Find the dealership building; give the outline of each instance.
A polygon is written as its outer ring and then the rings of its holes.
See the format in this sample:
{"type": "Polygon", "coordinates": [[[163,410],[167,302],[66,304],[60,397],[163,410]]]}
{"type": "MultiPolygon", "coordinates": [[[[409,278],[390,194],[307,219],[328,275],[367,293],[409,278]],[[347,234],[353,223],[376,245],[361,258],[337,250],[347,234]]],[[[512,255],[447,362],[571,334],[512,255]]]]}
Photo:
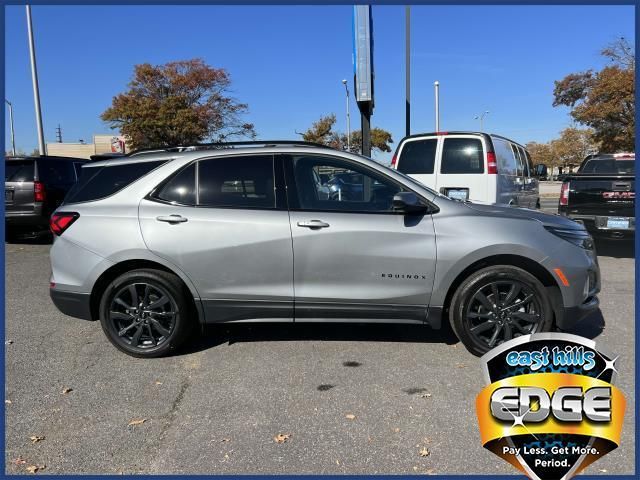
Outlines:
{"type": "Polygon", "coordinates": [[[124,136],[119,135],[101,134],[97,134],[93,136],[93,143],[87,143],[83,142],[73,143],[63,142],[47,143],[46,147],[48,155],[55,156],[64,156],[81,158],[85,158],[89,159],[92,155],[110,153],[126,153],[126,145],[124,136]]]}

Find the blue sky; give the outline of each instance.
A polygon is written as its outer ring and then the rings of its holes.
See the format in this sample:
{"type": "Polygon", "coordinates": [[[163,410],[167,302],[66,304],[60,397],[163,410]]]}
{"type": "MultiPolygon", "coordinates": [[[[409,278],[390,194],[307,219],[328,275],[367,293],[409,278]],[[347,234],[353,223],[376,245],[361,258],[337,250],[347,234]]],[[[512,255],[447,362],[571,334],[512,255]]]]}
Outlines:
{"type": "MultiPolygon", "coordinates": [[[[255,124],[259,138],[293,139],[322,114],[336,113],[340,130],[346,130],[343,78],[347,78],[352,91],[352,6],[121,6],[32,6],[46,141],[54,141],[56,125],[61,124],[64,141],[91,140],[93,134],[112,132],[99,118],[116,94],[124,90],[136,63],[159,63],[201,56],[209,65],[226,68],[232,76],[234,96],[250,105],[246,120],[255,124]]],[[[552,108],[553,82],[572,72],[602,67],[606,61],[598,54],[602,47],[621,35],[634,42],[634,6],[413,6],[412,11],[412,133],[434,130],[433,81],[441,82],[441,130],[479,129],[475,115],[489,109],[484,129],[524,142],[549,140],[571,123],[567,108],[552,108]]],[[[371,124],[390,130],[396,143],[404,136],[404,6],[373,6],[375,45],[374,57],[376,106],[371,124]]],[[[29,153],[37,144],[24,6],[7,6],[5,12],[5,95],[14,105],[17,146],[29,153]]],[[[360,128],[356,105],[352,103],[352,129],[360,128]]],[[[8,114],[5,108],[5,144],[9,145],[8,114]]]]}

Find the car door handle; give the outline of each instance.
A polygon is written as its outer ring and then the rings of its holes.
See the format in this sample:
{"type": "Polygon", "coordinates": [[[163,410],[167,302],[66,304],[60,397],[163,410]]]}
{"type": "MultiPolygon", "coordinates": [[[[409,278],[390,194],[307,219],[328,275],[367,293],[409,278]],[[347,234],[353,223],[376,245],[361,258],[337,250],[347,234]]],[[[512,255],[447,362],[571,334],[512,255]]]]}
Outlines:
{"type": "Polygon", "coordinates": [[[304,227],[314,229],[326,228],[330,226],[329,224],[320,220],[311,220],[307,221],[303,221],[296,223],[300,227],[304,227]]]}
{"type": "Polygon", "coordinates": [[[183,223],[188,221],[188,219],[180,215],[174,214],[166,216],[160,216],[156,217],[156,220],[161,222],[174,223],[183,223]]]}

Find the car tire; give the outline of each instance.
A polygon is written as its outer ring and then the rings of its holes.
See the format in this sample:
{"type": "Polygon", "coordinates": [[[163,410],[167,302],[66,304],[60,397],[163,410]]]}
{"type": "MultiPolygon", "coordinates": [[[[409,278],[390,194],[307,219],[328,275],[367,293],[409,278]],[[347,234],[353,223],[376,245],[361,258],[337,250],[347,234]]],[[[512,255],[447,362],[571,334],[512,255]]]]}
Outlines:
{"type": "Polygon", "coordinates": [[[472,354],[479,356],[509,339],[524,335],[550,331],[553,324],[553,310],[544,286],[535,276],[518,267],[505,265],[487,267],[473,273],[461,283],[452,297],[449,312],[451,326],[459,339],[472,354]]]}
{"type": "Polygon", "coordinates": [[[131,356],[142,358],[153,358],[167,355],[173,352],[185,342],[193,326],[191,303],[188,299],[186,290],[180,279],[173,274],[159,270],[141,269],[124,273],[108,285],[102,295],[99,308],[101,325],[107,337],[115,347],[131,356]]]}

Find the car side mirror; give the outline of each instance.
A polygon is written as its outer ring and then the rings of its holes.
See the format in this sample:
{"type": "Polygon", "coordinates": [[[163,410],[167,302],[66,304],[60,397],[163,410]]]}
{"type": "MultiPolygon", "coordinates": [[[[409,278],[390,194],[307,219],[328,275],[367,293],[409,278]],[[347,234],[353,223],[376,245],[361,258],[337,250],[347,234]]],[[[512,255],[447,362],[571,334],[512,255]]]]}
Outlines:
{"type": "Polygon", "coordinates": [[[399,192],[394,195],[392,205],[394,211],[408,213],[426,213],[430,209],[414,192],[399,192]]]}

